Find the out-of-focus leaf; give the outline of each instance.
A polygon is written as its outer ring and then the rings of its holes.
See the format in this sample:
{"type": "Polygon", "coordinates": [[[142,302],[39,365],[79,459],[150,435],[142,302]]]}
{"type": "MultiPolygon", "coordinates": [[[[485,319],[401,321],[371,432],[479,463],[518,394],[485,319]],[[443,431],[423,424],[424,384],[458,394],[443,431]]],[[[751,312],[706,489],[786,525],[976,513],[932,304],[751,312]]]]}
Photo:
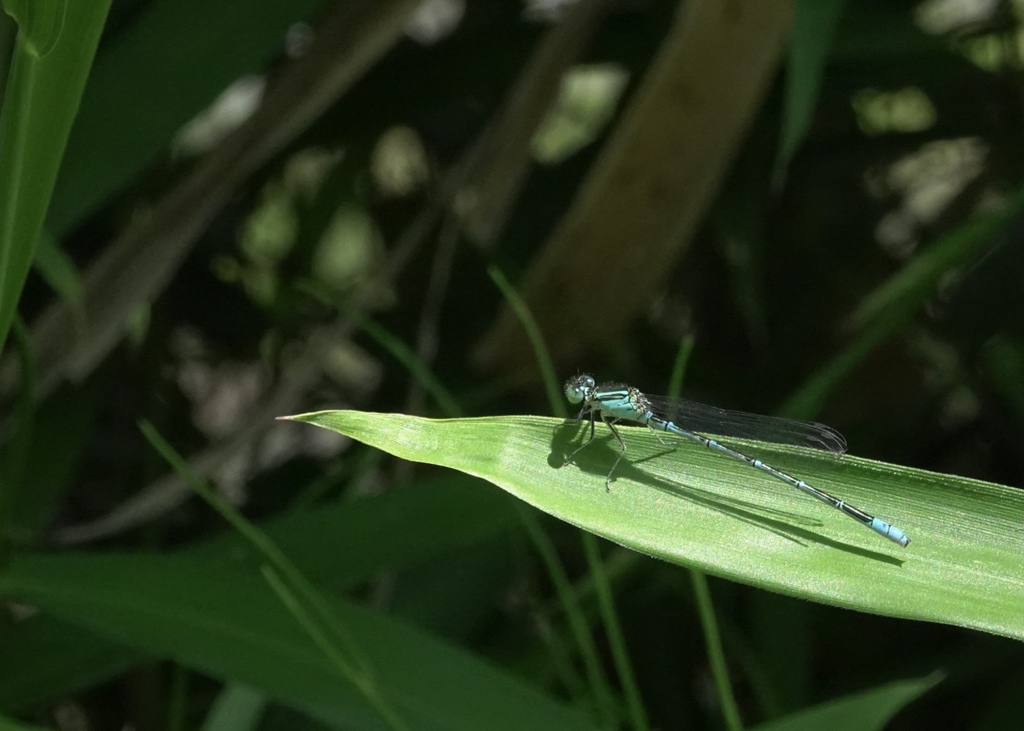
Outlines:
{"type": "Polygon", "coordinates": [[[0,717],[0,731],[46,731],[41,727],[32,725],[24,724],[9,718],[0,717]]]}
{"type": "Polygon", "coordinates": [[[29,709],[35,705],[71,695],[117,675],[146,658],[143,653],[83,630],[79,626],[48,616],[37,615],[7,626],[0,638],[0,685],[0,711],[18,712],[29,709]]]}
{"type": "MultiPolygon", "coordinates": [[[[384,729],[384,724],[355,689],[340,680],[326,657],[279,601],[257,572],[213,565],[187,556],[62,555],[54,556],[19,556],[0,578],[0,595],[35,605],[43,611],[157,657],[165,657],[219,678],[246,683],[320,720],[348,728],[384,729]]],[[[455,731],[539,729],[564,730],[592,728],[579,713],[475,657],[396,620],[337,599],[330,605],[373,669],[374,683],[385,703],[413,729],[455,731]]]]}
{"type": "Polygon", "coordinates": [[[205,720],[202,731],[249,731],[258,728],[267,705],[267,700],[264,694],[247,686],[239,684],[231,684],[224,688],[218,696],[205,720]]]}
{"type": "MultiPolygon", "coordinates": [[[[109,0],[69,4],[65,21],[75,32],[62,34],[45,56],[40,56],[38,50],[49,42],[46,37],[51,31],[38,31],[37,45],[32,46],[28,35],[19,32],[0,120],[0,350],[5,341],[48,209],[57,173],[107,14],[109,0]]],[[[49,26],[53,21],[35,20],[32,25],[49,26]]]]}
{"type": "MultiPolygon", "coordinates": [[[[262,529],[311,581],[336,588],[350,587],[383,571],[402,571],[477,545],[511,528],[517,520],[508,497],[475,478],[457,475],[439,480],[417,481],[377,496],[307,509],[269,521],[262,529]]],[[[0,657],[18,660],[0,663],[0,710],[14,710],[82,690],[145,660],[148,655],[50,617],[40,615],[16,626],[13,632],[0,633],[0,657]]],[[[233,532],[184,551],[182,555],[214,570],[257,570],[258,562],[249,543],[233,532]]]]}
{"type": "Polygon", "coordinates": [[[797,0],[794,4],[794,21],[790,40],[785,101],[780,143],[773,176],[775,188],[781,187],[792,158],[806,134],[811,122],[827,60],[836,29],[846,0],[797,0]]]}
{"type": "Polygon", "coordinates": [[[912,260],[899,272],[867,296],[850,318],[849,328],[856,333],[855,339],[841,352],[809,379],[801,389],[789,397],[778,412],[784,416],[800,419],[814,418],[831,395],[862,361],[882,343],[907,324],[937,290],[941,281],[951,272],[964,269],[975,263],[987,251],[994,247],[1011,224],[1024,216],[1024,189],[1019,189],[1009,196],[1000,210],[979,215],[937,241],[912,260]]]}
{"type": "MultiPolygon", "coordinates": [[[[267,535],[312,582],[328,581],[334,586],[350,586],[385,570],[396,570],[421,563],[477,544],[510,529],[517,521],[511,502],[505,495],[495,493],[485,482],[462,475],[412,483],[381,495],[309,509],[278,518],[260,527],[267,535]]],[[[209,564],[251,562],[253,550],[240,536],[233,533],[186,551],[209,564]]]]}
{"type": "Polygon", "coordinates": [[[899,681],[815,706],[756,727],[756,731],[808,731],[827,728],[833,731],[861,731],[886,728],[895,714],[940,682],[942,676],[932,675],[919,679],[899,681]]]}
{"type": "Polygon", "coordinates": [[[36,270],[53,290],[66,300],[75,313],[75,318],[80,321],[84,318],[82,282],[74,263],[48,232],[44,231],[40,236],[35,253],[34,265],[36,270]]]}
{"type": "Polygon", "coordinates": [[[281,52],[288,27],[309,17],[325,0],[263,0],[256,5],[250,0],[157,0],[145,4],[135,23],[113,38],[99,55],[73,131],[54,194],[48,224],[58,238],[107,197],[130,183],[158,152],[167,148],[174,134],[230,84],[242,76],[259,71],[267,61],[281,52]]]}
{"type": "Polygon", "coordinates": [[[17,21],[27,50],[36,57],[42,57],[51,51],[56,44],[61,32],[65,19],[67,0],[4,0],[3,5],[7,13],[17,21]]]}

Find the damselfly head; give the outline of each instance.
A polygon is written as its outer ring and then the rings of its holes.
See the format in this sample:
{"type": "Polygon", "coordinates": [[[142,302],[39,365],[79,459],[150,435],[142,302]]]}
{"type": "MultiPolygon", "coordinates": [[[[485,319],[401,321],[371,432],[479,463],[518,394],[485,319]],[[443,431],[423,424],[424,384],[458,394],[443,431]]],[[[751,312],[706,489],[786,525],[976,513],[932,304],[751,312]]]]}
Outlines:
{"type": "Polygon", "coordinates": [[[588,398],[596,386],[595,380],[590,375],[582,374],[573,377],[567,380],[564,386],[564,392],[569,402],[575,404],[579,403],[588,398]]]}

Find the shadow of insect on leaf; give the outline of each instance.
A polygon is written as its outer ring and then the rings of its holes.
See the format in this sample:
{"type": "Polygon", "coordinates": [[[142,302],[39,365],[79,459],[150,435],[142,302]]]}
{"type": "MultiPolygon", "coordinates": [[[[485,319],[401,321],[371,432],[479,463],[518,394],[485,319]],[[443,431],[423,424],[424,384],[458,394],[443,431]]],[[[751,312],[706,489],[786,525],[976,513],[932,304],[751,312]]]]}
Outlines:
{"type": "MultiPolygon", "coordinates": [[[[861,553],[867,557],[887,561],[894,561],[891,556],[829,539],[813,530],[815,526],[825,525],[822,521],[809,518],[806,514],[777,509],[722,494],[696,486],[662,478],[639,467],[645,463],[676,452],[677,444],[658,440],[666,448],[632,456],[630,451],[616,464],[620,451],[618,443],[610,432],[602,436],[602,425],[596,422],[594,442],[590,444],[590,420],[570,419],[553,429],[551,447],[547,463],[554,469],[561,469],[572,465],[585,473],[607,478],[610,469],[615,466],[609,490],[615,492],[617,482],[633,482],[727,515],[746,523],[755,525],[801,545],[812,543],[826,544],[833,548],[861,553]]],[[[625,484],[623,489],[630,489],[631,485],[625,484]]]]}

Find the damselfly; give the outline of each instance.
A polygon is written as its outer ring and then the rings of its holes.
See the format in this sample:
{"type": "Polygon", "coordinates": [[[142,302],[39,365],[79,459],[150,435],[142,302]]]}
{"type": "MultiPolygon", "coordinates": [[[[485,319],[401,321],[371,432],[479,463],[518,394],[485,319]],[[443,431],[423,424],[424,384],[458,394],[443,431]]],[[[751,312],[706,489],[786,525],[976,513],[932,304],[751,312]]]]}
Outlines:
{"type": "Polygon", "coordinates": [[[595,435],[595,423],[598,418],[610,428],[621,449],[606,478],[606,489],[610,489],[612,475],[627,448],[614,424],[622,420],[638,422],[654,430],[679,436],[702,445],[711,450],[747,464],[833,507],[879,534],[905,548],[911,541],[902,530],[761,461],[736,451],[714,439],[701,435],[699,431],[728,436],[813,447],[840,454],[846,451],[846,442],[838,432],[824,425],[724,410],[687,401],[646,395],[635,388],[620,384],[597,385],[593,377],[585,374],[568,379],[564,387],[565,395],[572,404],[583,404],[578,419],[590,416],[591,430],[589,439],[565,458],[567,465],[579,451],[590,444],[595,435]]]}

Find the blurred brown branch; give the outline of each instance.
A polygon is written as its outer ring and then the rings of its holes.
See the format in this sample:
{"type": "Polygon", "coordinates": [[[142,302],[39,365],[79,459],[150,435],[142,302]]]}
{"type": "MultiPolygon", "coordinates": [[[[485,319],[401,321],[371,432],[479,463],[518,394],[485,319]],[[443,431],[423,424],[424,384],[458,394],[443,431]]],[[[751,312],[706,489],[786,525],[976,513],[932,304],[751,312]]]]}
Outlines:
{"type": "MultiPolygon", "coordinates": [[[[618,339],[681,256],[718,189],[774,77],[792,21],[790,0],[748,3],[713,0],[689,0],[683,6],[654,63],[573,204],[524,278],[521,289],[557,358],[573,357],[593,345],[618,339]]],[[[533,356],[516,318],[507,308],[477,348],[476,359],[483,368],[507,370],[528,362],[533,356]]]]}
{"type": "MultiPolygon", "coordinates": [[[[417,0],[364,1],[337,5],[318,29],[308,52],[287,66],[269,89],[259,109],[141,218],[114,240],[83,274],[86,329],[82,330],[68,303],[56,301],[32,326],[31,337],[39,368],[39,394],[43,397],[64,379],[80,380],[88,375],[123,335],[126,321],[137,309],[148,304],[163,290],[208,223],[235,191],[255,171],[309,126],[326,109],[333,104],[402,37],[407,19],[419,4],[417,0]]],[[[15,364],[9,360],[0,374],[0,390],[10,391],[15,364]]]]}

